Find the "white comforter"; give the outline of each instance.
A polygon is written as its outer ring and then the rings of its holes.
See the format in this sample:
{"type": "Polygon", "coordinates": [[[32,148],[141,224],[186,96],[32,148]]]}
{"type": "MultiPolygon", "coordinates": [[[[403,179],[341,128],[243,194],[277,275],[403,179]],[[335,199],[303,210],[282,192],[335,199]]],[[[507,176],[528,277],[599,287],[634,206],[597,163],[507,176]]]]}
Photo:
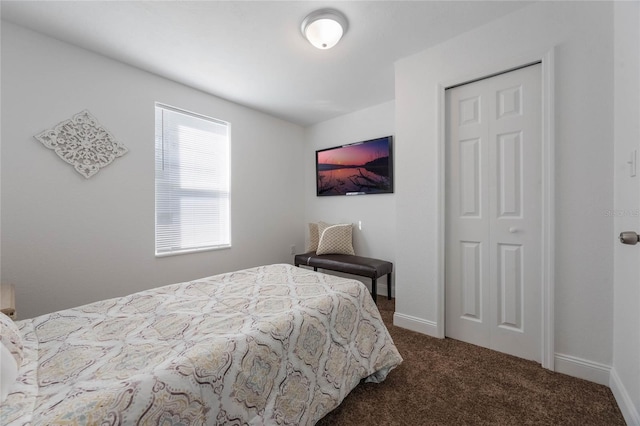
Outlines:
{"type": "Polygon", "coordinates": [[[365,286],[361,282],[318,273],[284,264],[249,269],[155,289],[58,312],[19,322],[24,348],[24,358],[16,385],[0,409],[0,423],[13,425],[96,424],[150,425],[279,424],[311,425],[337,406],[363,378],[377,382],[402,361],[365,286]]]}

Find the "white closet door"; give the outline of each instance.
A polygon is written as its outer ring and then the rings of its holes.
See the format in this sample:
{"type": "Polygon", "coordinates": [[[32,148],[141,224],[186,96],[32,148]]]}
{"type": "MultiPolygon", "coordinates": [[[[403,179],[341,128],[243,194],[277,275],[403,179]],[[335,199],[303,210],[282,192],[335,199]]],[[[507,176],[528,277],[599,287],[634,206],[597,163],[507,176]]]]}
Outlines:
{"type": "Polygon", "coordinates": [[[542,218],[541,165],[542,155],[541,132],[541,68],[538,64],[447,90],[446,155],[446,317],[445,332],[447,336],[531,360],[541,361],[541,292],[542,280],[541,257],[542,218]]]}

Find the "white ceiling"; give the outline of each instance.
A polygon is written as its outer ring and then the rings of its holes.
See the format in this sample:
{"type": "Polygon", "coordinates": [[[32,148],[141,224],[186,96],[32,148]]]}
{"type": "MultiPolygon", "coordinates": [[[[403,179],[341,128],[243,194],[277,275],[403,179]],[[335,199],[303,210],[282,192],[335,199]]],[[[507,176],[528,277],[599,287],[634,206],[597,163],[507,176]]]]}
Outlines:
{"type": "Polygon", "coordinates": [[[308,125],[394,99],[394,62],[521,8],[531,3],[516,1],[155,1],[1,1],[1,18],[218,96],[302,125],[308,125]],[[310,45],[300,34],[300,23],[309,12],[324,7],[336,8],[347,16],[349,28],[339,45],[329,50],[319,50],[310,45]]]}

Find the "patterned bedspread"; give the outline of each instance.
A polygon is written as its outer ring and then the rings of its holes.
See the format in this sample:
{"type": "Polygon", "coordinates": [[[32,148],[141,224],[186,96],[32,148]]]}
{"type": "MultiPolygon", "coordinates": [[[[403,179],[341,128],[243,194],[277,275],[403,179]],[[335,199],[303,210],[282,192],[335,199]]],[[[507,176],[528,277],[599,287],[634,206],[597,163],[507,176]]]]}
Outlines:
{"type": "Polygon", "coordinates": [[[326,275],[284,264],[249,269],[154,289],[119,298],[107,300],[18,322],[24,342],[24,358],[17,384],[0,409],[0,423],[14,425],[98,425],[116,424],[131,425],[270,425],[277,424],[312,425],[337,406],[362,379],[379,382],[402,361],[365,286],[358,281],[326,275]]]}

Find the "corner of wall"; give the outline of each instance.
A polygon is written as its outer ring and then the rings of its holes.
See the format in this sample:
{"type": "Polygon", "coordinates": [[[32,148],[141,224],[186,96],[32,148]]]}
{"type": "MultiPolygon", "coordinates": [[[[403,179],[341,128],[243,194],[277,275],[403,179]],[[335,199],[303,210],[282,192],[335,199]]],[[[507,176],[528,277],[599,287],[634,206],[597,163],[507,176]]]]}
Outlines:
{"type": "Polygon", "coordinates": [[[636,409],[630,396],[619,377],[614,366],[610,373],[609,386],[616,400],[625,420],[628,425],[640,425],[640,415],[636,409]]]}

